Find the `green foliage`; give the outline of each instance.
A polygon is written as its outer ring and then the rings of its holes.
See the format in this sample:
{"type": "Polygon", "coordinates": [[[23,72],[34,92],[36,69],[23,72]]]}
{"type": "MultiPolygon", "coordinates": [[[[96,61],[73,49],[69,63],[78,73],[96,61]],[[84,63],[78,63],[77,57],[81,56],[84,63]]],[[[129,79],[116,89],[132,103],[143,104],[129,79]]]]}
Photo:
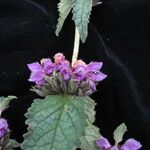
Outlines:
{"type": "Polygon", "coordinates": [[[18,98],[14,96],[7,96],[9,97],[4,98],[6,97],[0,97],[0,114],[6,109],[9,107],[9,102],[10,104],[11,100],[18,98]]]}
{"type": "Polygon", "coordinates": [[[89,125],[86,129],[86,135],[83,137],[81,139],[82,144],[81,149],[84,150],[99,150],[99,149],[96,144],[96,140],[101,136],[99,132],[99,128],[98,128],[95,126],[91,124],[89,124],[89,125]]]}
{"type": "MultiPolygon", "coordinates": [[[[26,115],[27,119],[26,123],[28,126],[28,133],[24,135],[25,140],[22,144],[22,149],[27,150],[40,150],[38,149],[45,150],[70,150],[81,147],[81,139],[86,136],[92,138],[94,132],[89,132],[89,128],[91,128],[91,122],[95,121],[95,112],[94,110],[95,106],[95,102],[88,97],[70,96],[64,96],[50,95],[52,96],[48,96],[44,99],[35,99],[31,107],[26,115]]],[[[96,128],[96,130],[96,134],[98,130],[96,128]]],[[[93,129],[95,130],[92,126],[92,131],[93,129]]]]}
{"type": "Polygon", "coordinates": [[[77,27],[79,31],[80,37],[83,43],[84,43],[87,37],[88,33],[88,27],[89,19],[92,8],[92,0],[76,0],[75,3],[74,7],[73,8],[73,20],[75,21],[76,27],[77,27]]]}
{"type": "Polygon", "coordinates": [[[119,127],[118,126],[114,132],[114,139],[116,143],[116,145],[123,140],[123,136],[127,130],[127,128],[125,124],[123,122],[119,127]]]}
{"type": "Polygon", "coordinates": [[[56,28],[56,32],[55,32],[57,36],[59,36],[59,32],[60,32],[63,26],[64,22],[65,21],[73,6],[73,4],[74,0],[60,0],[60,3],[58,5],[59,16],[58,23],[56,28]]]}
{"type": "Polygon", "coordinates": [[[63,26],[64,22],[71,10],[72,8],[73,10],[73,19],[75,22],[75,24],[78,29],[80,36],[82,42],[84,43],[86,40],[88,33],[88,26],[90,14],[92,9],[93,1],[94,0],[60,0],[60,3],[58,5],[59,17],[57,26],[56,31],[56,35],[58,36],[63,26]]]}

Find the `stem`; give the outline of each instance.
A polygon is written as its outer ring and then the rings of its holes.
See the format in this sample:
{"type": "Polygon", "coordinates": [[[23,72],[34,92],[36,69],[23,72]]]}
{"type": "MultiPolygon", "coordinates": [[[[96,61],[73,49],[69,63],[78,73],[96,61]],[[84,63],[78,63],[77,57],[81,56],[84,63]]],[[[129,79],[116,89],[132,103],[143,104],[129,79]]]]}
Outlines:
{"type": "Polygon", "coordinates": [[[75,29],[75,33],[74,46],[72,58],[72,67],[73,65],[77,59],[78,57],[79,50],[80,38],[79,32],[77,28],[77,26],[75,29]]]}

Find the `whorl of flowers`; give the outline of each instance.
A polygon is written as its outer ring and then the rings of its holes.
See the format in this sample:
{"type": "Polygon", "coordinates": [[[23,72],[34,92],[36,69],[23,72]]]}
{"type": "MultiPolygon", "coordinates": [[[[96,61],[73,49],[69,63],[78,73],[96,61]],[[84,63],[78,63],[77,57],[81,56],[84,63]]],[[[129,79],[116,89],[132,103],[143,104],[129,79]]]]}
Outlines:
{"type": "Polygon", "coordinates": [[[80,95],[78,96],[85,95],[89,95],[95,91],[96,91],[96,85],[101,81],[103,80],[108,76],[103,73],[99,70],[102,68],[103,63],[101,62],[92,62],[88,64],[87,64],[81,60],[77,60],[72,67],[68,60],[66,60],[64,55],[60,53],[57,53],[54,57],[54,62],[52,62],[52,60],[48,58],[42,59],[40,63],[36,62],[34,63],[28,64],[28,68],[30,69],[31,73],[29,80],[31,82],[35,82],[36,86],[31,89],[41,96],[44,96],[52,94],[65,94],[80,95]]]}

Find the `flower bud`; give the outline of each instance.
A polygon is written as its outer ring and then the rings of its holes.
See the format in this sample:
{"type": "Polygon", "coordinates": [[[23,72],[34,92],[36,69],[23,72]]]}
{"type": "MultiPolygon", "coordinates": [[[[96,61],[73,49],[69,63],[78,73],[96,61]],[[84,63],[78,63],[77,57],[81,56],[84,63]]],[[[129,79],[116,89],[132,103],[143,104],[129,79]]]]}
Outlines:
{"type": "Polygon", "coordinates": [[[65,56],[61,53],[57,53],[54,57],[54,61],[57,65],[58,64],[64,61],[65,60],[65,56]]]}
{"type": "Polygon", "coordinates": [[[73,65],[72,68],[74,69],[78,67],[76,66],[81,66],[79,65],[86,67],[87,66],[85,62],[81,60],[77,60],[73,65]]]}

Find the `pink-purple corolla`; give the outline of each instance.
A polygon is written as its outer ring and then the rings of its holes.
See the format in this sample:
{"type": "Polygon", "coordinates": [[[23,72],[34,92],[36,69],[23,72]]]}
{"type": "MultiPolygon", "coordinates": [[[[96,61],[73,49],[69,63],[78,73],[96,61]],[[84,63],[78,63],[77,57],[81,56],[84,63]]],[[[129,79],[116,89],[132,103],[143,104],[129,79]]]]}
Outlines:
{"type": "Polygon", "coordinates": [[[111,146],[111,145],[107,139],[103,137],[99,138],[96,142],[96,143],[100,149],[101,150],[138,150],[143,146],[140,144],[141,143],[133,139],[128,139],[123,145],[115,146],[111,146]]]}
{"type": "Polygon", "coordinates": [[[0,121],[0,138],[4,137],[8,131],[8,124],[6,119],[1,118],[0,121]]]}
{"type": "Polygon", "coordinates": [[[99,70],[102,68],[103,63],[101,62],[92,62],[88,64],[87,64],[81,60],[77,60],[72,67],[70,63],[68,60],[66,60],[64,55],[60,53],[57,53],[54,57],[54,62],[50,61],[52,60],[48,58],[44,59],[41,60],[41,63],[36,62],[34,63],[28,64],[28,68],[30,69],[31,73],[29,80],[29,81],[34,82],[35,82],[37,86],[41,86],[44,82],[45,84],[45,76],[51,76],[54,71],[60,73],[65,81],[68,81],[69,79],[73,79],[80,83],[83,81],[87,81],[93,91],[96,91],[96,86],[98,82],[103,80],[108,76],[103,73],[99,70]]]}

